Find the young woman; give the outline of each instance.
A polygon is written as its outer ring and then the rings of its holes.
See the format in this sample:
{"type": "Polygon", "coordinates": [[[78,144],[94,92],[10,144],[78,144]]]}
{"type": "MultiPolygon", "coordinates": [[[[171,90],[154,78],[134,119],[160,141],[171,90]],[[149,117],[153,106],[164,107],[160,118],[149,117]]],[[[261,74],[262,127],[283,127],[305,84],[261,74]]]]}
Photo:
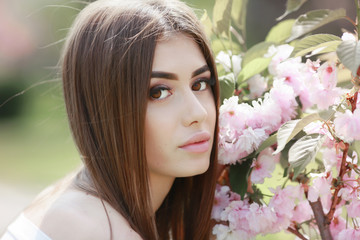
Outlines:
{"type": "Polygon", "coordinates": [[[209,239],[211,234],[210,218],[216,178],[218,90],[218,84],[214,60],[202,29],[192,10],[183,3],[175,0],[100,0],[88,5],[78,16],[69,34],[64,50],[62,72],[64,93],[70,126],[84,166],[74,177],[70,177],[42,193],[8,229],[2,239],[69,239],[193,239],[198,240],[209,239]]]}

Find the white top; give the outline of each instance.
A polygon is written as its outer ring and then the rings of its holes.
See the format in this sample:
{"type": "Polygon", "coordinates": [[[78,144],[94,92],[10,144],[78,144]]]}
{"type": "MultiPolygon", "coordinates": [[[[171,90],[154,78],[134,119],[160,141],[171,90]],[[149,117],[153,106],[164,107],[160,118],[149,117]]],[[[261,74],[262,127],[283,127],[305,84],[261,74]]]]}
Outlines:
{"type": "Polygon", "coordinates": [[[51,240],[51,238],[49,237],[44,233],[33,223],[22,214],[13,222],[13,223],[8,226],[7,230],[0,240],[51,240]]]}

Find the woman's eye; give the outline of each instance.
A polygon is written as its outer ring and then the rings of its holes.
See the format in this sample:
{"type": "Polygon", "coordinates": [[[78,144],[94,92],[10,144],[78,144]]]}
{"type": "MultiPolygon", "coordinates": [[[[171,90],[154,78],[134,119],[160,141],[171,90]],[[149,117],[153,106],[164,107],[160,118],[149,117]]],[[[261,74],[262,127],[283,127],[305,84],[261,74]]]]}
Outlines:
{"type": "Polygon", "coordinates": [[[202,91],[206,89],[207,89],[208,85],[208,81],[206,80],[202,80],[195,82],[192,86],[192,90],[195,91],[202,91]]]}
{"type": "Polygon", "coordinates": [[[156,100],[160,100],[165,98],[171,95],[171,93],[170,89],[162,87],[155,87],[150,90],[150,98],[156,100]]]}

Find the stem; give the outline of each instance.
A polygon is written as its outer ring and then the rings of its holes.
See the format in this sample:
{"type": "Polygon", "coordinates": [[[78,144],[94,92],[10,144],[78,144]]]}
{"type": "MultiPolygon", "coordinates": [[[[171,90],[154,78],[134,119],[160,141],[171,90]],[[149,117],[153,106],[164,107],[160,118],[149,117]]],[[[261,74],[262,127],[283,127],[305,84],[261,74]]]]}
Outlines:
{"type": "MultiPolygon", "coordinates": [[[[336,205],[338,204],[341,199],[339,198],[338,193],[344,184],[340,183],[341,184],[337,185],[333,194],[333,199],[331,205],[330,210],[326,217],[327,217],[327,221],[330,223],[332,220],[336,209],[336,205]]],[[[339,176],[340,180],[341,183],[346,172],[346,160],[349,147],[349,143],[345,143],[345,148],[343,151],[342,161],[341,164],[339,176]]]]}
{"type": "Polygon", "coordinates": [[[287,230],[288,231],[292,233],[298,237],[299,238],[303,240],[309,240],[303,236],[299,231],[290,227],[288,227],[287,230]]]}
{"type": "Polygon", "coordinates": [[[323,208],[319,197],[316,202],[313,202],[309,201],[309,203],[314,213],[315,219],[320,232],[321,238],[323,240],[332,240],[333,238],[330,231],[329,222],[323,211],[323,208]]]}
{"type": "Polygon", "coordinates": [[[359,0],[355,0],[356,10],[357,15],[356,18],[357,29],[358,39],[360,38],[360,28],[359,21],[360,15],[359,0]]]}
{"type": "Polygon", "coordinates": [[[351,104],[352,108],[352,112],[354,112],[356,108],[357,101],[358,95],[358,91],[354,94],[351,104]]]}

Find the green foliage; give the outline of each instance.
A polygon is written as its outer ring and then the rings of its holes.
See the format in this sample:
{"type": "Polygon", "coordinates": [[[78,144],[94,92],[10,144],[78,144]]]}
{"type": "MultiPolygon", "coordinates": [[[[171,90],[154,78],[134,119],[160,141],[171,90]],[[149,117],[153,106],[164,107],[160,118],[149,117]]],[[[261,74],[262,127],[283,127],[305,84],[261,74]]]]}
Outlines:
{"type": "Polygon", "coordinates": [[[233,73],[229,73],[229,74],[219,77],[220,91],[220,95],[221,103],[222,103],[224,99],[229,98],[233,95],[235,88],[235,78],[233,73]]]}
{"type": "Polygon", "coordinates": [[[345,67],[348,68],[351,72],[353,76],[357,76],[357,71],[359,67],[360,63],[360,41],[356,42],[352,41],[343,41],[338,47],[337,51],[336,52],[338,56],[338,57],[345,67]]]}
{"type": "Polygon", "coordinates": [[[220,34],[224,33],[226,34],[228,33],[230,26],[231,18],[231,14],[232,0],[216,0],[215,5],[213,9],[213,20],[216,34],[220,34]]]}
{"type": "Polygon", "coordinates": [[[271,61],[271,58],[259,57],[254,59],[244,66],[239,75],[237,82],[239,85],[244,81],[257,74],[260,73],[266,69],[268,69],[267,68],[271,61]]]}
{"type": "Polygon", "coordinates": [[[257,150],[256,150],[255,154],[259,154],[260,152],[273,145],[276,144],[277,140],[277,133],[274,134],[269,137],[263,142],[261,144],[257,150]]]}
{"type": "Polygon", "coordinates": [[[351,146],[350,149],[356,152],[357,156],[360,156],[360,141],[354,141],[351,146]]]}
{"type": "Polygon", "coordinates": [[[246,53],[243,58],[242,63],[242,68],[253,60],[257,58],[262,57],[267,53],[269,47],[275,43],[272,42],[261,42],[251,47],[246,53]]]}
{"type": "Polygon", "coordinates": [[[288,19],[283,21],[282,21],[277,24],[273,27],[271,28],[265,39],[266,42],[269,42],[282,43],[291,36],[292,28],[295,22],[295,19],[288,19]]]}
{"type": "Polygon", "coordinates": [[[290,148],[288,156],[288,160],[290,165],[289,171],[294,170],[294,174],[293,179],[294,179],[305,169],[308,164],[314,160],[316,155],[320,148],[324,140],[324,136],[319,134],[311,134],[305,136],[301,138],[290,148]]]}
{"type": "Polygon", "coordinates": [[[340,37],[330,34],[314,34],[316,35],[311,35],[304,38],[298,41],[295,45],[294,51],[292,52],[292,56],[296,57],[299,56],[303,56],[311,51],[313,55],[316,54],[320,54],[328,52],[334,52],[342,41],[340,37]]]}
{"type": "Polygon", "coordinates": [[[307,0],[287,0],[286,6],[286,10],[284,14],[277,18],[278,21],[282,19],[288,15],[289,14],[299,9],[307,0]]]}
{"type": "Polygon", "coordinates": [[[251,170],[250,166],[251,166],[253,160],[252,158],[248,158],[248,159],[240,164],[241,163],[236,163],[235,165],[231,165],[230,168],[230,174],[229,172],[230,178],[230,183],[232,191],[233,191],[237,193],[241,196],[242,200],[247,191],[247,182],[248,178],[250,175],[251,170]]]}
{"type": "Polygon", "coordinates": [[[292,120],[287,122],[281,126],[279,130],[278,129],[277,138],[278,146],[274,154],[276,154],[283,150],[287,143],[292,139],[306,126],[312,122],[323,119],[316,113],[307,116],[301,119],[292,120]]]}
{"type": "Polygon", "coordinates": [[[204,12],[201,18],[200,19],[200,20],[204,27],[205,31],[208,36],[211,36],[212,32],[212,27],[213,27],[210,17],[209,17],[207,12],[205,9],[204,12]]]}
{"type": "Polygon", "coordinates": [[[287,39],[287,43],[297,38],[318,28],[322,26],[335,20],[341,19],[346,17],[346,13],[345,9],[340,8],[342,9],[332,10],[319,10],[309,11],[308,13],[304,14],[297,18],[293,26],[292,30],[291,37],[287,39]]]}
{"type": "Polygon", "coordinates": [[[244,31],[246,26],[246,8],[248,0],[236,0],[234,1],[233,2],[231,12],[231,18],[232,16],[234,26],[235,26],[244,31]]]}

